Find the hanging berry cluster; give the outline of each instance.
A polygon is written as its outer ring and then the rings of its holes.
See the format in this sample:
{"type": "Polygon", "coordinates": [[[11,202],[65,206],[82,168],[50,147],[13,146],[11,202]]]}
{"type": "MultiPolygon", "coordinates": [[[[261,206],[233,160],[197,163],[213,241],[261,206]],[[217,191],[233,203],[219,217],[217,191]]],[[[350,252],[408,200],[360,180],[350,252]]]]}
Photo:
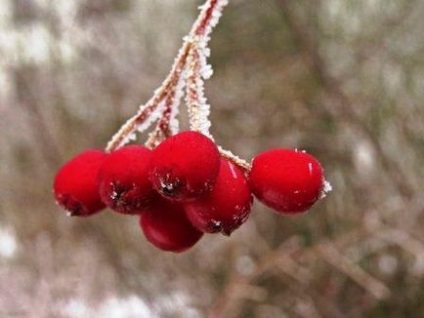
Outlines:
{"type": "Polygon", "coordinates": [[[208,118],[210,108],[204,95],[203,81],[212,75],[212,68],[206,63],[209,53],[208,44],[213,27],[217,24],[227,0],[207,0],[180,50],[170,73],[148,102],[140,107],[137,113],[125,123],[112,138],[104,151],[91,149],[80,153],[61,167],[54,180],[53,191],[57,202],[73,216],[88,216],[102,211],[105,207],[122,214],[139,216],[141,229],[149,242],[165,251],[180,252],[192,247],[206,233],[221,233],[229,235],[248,219],[250,214],[254,196],[263,203],[281,214],[293,214],[306,211],[331,188],[325,180],[320,163],[312,156],[302,151],[286,149],[272,149],[256,156],[251,164],[216,145],[209,131],[211,124],[208,118]],[[179,132],[178,111],[182,97],[188,108],[190,130],[179,132]],[[144,132],[156,123],[144,145],[126,145],[136,137],[135,132],[144,132]]]}

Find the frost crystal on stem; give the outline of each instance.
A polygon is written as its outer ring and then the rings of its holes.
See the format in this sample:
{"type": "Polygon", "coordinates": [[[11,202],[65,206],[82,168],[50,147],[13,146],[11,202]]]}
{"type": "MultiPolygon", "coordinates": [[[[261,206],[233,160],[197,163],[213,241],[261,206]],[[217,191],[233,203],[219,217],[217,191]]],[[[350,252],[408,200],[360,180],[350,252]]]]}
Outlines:
{"type": "Polygon", "coordinates": [[[218,149],[222,157],[227,159],[229,160],[246,171],[249,171],[251,168],[251,164],[246,161],[247,160],[242,159],[235,155],[230,151],[229,150],[225,150],[220,146],[218,146],[218,149]]]}
{"type": "MultiPolygon", "coordinates": [[[[209,43],[213,29],[218,23],[224,7],[228,4],[228,0],[207,0],[203,5],[199,7],[200,11],[199,15],[188,35],[183,38],[183,44],[178,53],[170,72],[159,88],[155,90],[154,94],[145,104],[140,106],[138,112],[126,122],[112,138],[105,149],[109,152],[123,146],[135,138],[137,132],[144,132],[157,122],[156,126],[149,136],[145,144],[148,148],[154,148],[165,139],[179,132],[179,123],[177,118],[181,101],[183,96],[188,109],[190,125],[190,129],[201,133],[213,140],[210,130],[211,124],[209,118],[210,106],[204,93],[204,81],[210,78],[213,73],[212,67],[208,64],[207,59],[210,55],[209,43]]],[[[219,148],[222,156],[232,161],[244,169],[249,170],[251,165],[230,152],[219,148]]]]}
{"type": "Polygon", "coordinates": [[[213,27],[217,24],[222,13],[224,6],[228,4],[228,0],[208,0],[200,8],[200,13],[188,36],[184,38],[184,42],[174,62],[172,69],[162,84],[147,103],[140,106],[139,111],[124,124],[121,128],[112,138],[106,147],[106,151],[112,151],[124,145],[133,139],[136,131],[143,132],[159,119],[156,129],[150,135],[146,145],[154,146],[169,134],[175,134],[178,130],[177,114],[184,87],[190,85],[187,90],[192,96],[185,99],[189,102],[188,108],[195,109],[197,104],[199,116],[189,116],[193,119],[189,125],[211,138],[209,131],[210,123],[208,119],[209,107],[203,93],[203,79],[209,78],[212,74],[212,70],[206,61],[209,54],[208,44],[213,27]],[[163,102],[164,108],[159,107],[163,102]]]}
{"type": "Polygon", "coordinates": [[[210,107],[204,94],[204,84],[201,78],[201,71],[199,54],[199,50],[193,50],[188,58],[188,66],[190,69],[187,75],[186,98],[186,102],[188,109],[190,121],[190,128],[195,131],[198,131],[212,139],[212,137],[209,132],[211,124],[208,118],[210,111],[210,107]]]}

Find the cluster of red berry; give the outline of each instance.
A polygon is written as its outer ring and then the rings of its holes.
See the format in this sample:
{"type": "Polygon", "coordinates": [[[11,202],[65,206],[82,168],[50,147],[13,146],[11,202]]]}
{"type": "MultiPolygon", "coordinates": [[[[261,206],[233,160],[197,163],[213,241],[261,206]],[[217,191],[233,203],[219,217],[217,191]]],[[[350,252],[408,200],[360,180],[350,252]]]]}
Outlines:
{"type": "Polygon", "coordinates": [[[109,153],[98,150],[87,150],[73,158],[61,167],[54,180],[54,194],[58,203],[75,216],[88,216],[99,212],[106,206],[119,213],[140,216],[140,226],[146,237],[151,243],[162,250],[180,252],[190,248],[202,237],[203,233],[222,233],[228,235],[246,221],[250,213],[253,200],[252,194],[262,202],[280,213],[286,214],[304,212],[324,193],[325,182],[321,165],[314,157],[302,151],[283,149],[276,149],[263,152],[254,158],[250,169],[246,169],[221,156],[217,147],[211,139],[198,132],[185,131],[168,138],[152,150],[140,145],[131,145],[122,147],[109,153]]]}

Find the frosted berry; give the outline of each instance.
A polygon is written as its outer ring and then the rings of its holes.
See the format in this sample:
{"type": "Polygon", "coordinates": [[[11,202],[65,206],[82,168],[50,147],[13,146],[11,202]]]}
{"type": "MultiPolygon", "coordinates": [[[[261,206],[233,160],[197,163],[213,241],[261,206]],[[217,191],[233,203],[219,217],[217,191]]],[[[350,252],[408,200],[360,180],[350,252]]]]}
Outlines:
{"type": "Polygon", "coordinates": [[[192,131],[186,131],[171,137],[162,142],[153,152],[151,163],[150,179],[155,189],[165,197],[178,201],[186,201],[197,197],[212,190],[214,184],[219,173],[220,159],[219,153],[217,147],[212,140],[200,133],[192,131]]]}
{"type": "Polygon", "coordinates": [[[58,171],[55,177],[53,187],[53,192],[57,203],[67,210],[71,216],[86,216],[91,215],[102,210],[105,206],[101,200],[97,188],[97,175],[100,167],[107,156],[103,151],[90,149],[79,154],[63,165],[58,171]]]}
{"type": "Polygon", "coordinates": [[[246,221],[250,213],[253,198],[246,178],[241,170],[232,163],[225,159],[221,159],[220,171],[216,182],[213,191],[201,197],[196,200],[185,204],[186,213],[189,219],[194,226],[203,232],[212,233],[221,232],[228,235],[246,221]]]}
{"type": "Polygon", "coordinates": [[[105,204],[112,209],[120,213],[129,214],[137,214],[148,205],[154,191],[148,177],[148,168],[151,156],[151,151],[145,147],[137,145],[131,145],[119,149],[109,154],[102,165],[98,175],[98,186],[100,197],[105,204]]]}
{"type": "Polygon", "coordinates": [[[311,155],[301,151],[288,149],[274,149],[263,152],[254,158],[251,171],[249,177],[252,190],[255,196],[263,203],[281,213],[286,213],[291,214],[305,211],[313,205],[318,199],[323,189],[324,179],[323,174],[323,170],[319,162],[311,155]]]}
{"type": "Polygon", "coordinates": [[[193,246],[202,237],[203,233],[193,227],[186,216],[183,207],[179,203],[169,201],[157,195],[157,197],[147,211],[143,211],[140,217],[140,225],[144,234],[148,241],[161,250],[175,252],[182,252],[193,246]]]}

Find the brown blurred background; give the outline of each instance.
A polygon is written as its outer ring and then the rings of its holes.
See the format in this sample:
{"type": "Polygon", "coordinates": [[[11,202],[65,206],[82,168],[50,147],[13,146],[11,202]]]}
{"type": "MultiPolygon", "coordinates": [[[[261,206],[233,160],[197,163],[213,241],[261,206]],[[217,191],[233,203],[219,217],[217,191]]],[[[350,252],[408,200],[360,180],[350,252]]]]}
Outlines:
{"type": "Polygon", "coordinates": [[[50,190],[54,173],[61,164],[81,150],[91,147],[103,148],[110,137],[164,79],[182,42],[196,16],[200,1],[178,0],[0,0],[0,317],[323,317],[419,317],[424,311],[424,240],[423,196],[424,112],[424,2],[416,0],[314,0],[289,0],[231,1],[211,41],[214,76],[206,85],[206,92],[212,107],[212,133],[221,145],[248,159],[260,151],[273,147],[295,147],[305,149],[321,160],[334,191],[307,214],[295,217],[282,217],[257,203],[249,221],[229,238],[218,235],[206,237],[190,251],[177,255],[161,252],[146,242],[139,229],[137,218],[121,216],[108,211],[88,219],[68,218],[55,204],[50,190]]]}

